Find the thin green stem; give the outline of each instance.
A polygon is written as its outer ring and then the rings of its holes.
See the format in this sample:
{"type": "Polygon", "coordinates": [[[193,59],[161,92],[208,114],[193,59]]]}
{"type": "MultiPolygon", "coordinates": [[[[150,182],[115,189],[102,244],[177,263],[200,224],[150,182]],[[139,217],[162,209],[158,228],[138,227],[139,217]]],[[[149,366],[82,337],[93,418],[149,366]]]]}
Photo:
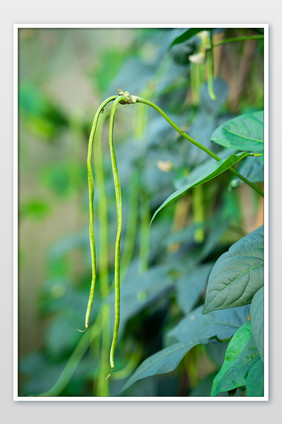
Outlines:
{"type": "Polygon", "coordinates": [[[91,253],[92,275],[89,298],[86,312],[85,321],[85,329],[87,329],[89,325],[89,319],[93,302],[96,278],[96,250],[95,246],[94,225],[94,213],[93,209],[94,191],[94,180],[92,168],[92,158],[93,142],[95,134],[100,113],[108,103],[116,99],[119,96],[111,96],[104,101],[99,107],[95,115],[89,139],[87,159],[87,171],[88,175],[89,195],[89,229],[90,247],[91,253]]]}
{"type": "Polygon", "coordinates": [[[208,91],[211,99],[215,101],[216,100],[216,96],[214,92],[213,82],[214,80],[214,68],[213,51],[213,47],[212,34],[210,30],[209,35],[209,46],[210,44],[208,51],[208,91]]]}
{"type": "Polygon", "coordinates": [[[101,330],[101,324],[100,322],[101,314],[99,314],[96,321],[91,330],[82,335],[81,339],[74,350],[67,363],[60,376],[56,382],[47,392],[39,395],[43,397],[46,396],[50,396],[54,397],[59,395],[65,388],[69,382],[77,367],[85,353],[91,342],[100,334],[101,330]]]}
{"type": "Polygon", "coordinates": [[[117,107],[120,102],[126,102],[129,100],[124,96],[120,95],[114,102],[111,111],[109,125],[109,144],[111,157],[112,167],[116,198],[117,222],[117,228],[115,248],[115,270],[114,275],[115,297],[115,317],[113,337],[112,343],[110,351],[110,365],[113,370],[114,367],[114,355],[118,334],[119,325],[120,317],[120,242],[122,227],[122,204],[121,189],[117,165],[115,152],[113,142],[113,138],[114,118],[117,107]]]}
{"type": "Polygon", "coordinates": [[[137,97],[137,102],[146,104],[151,107],[155,109],[160,115],[164,117],[169,124],[182,136],[190,142],[195,145],[199,148],[204,151],[216,160],[218,161],[221,160],[219,157],[210,150],[195,140],[187,134],[170,119],[161,108],[152,102],[146,99],[139,97],[137,97]]]}
{"type": "MultiPolygon", "coordinates": [[[[155,109],[160,115],[164,117],[169,124],[183,137],[196,146],[218,161],[222,159],[206,147],[201,144],[195,140],[187,134],[179,127],[166,115],[164,111],[152,102],[146,99],[141,98],[135,95],[134,98],[137,102],[145,104],[155,109]]],[[[239,173],[233,168],[229,168],[228,170],[239,178],[257,192],[260,196],[264,197],[263,192],[254,184],[248,180],[239,173]]]]}
{"type": "Polygon", "coordinates": [[[224,39],[218,42],[213,44],[213,48],[215,48],[223,44],[234,42],[244,41],[251,40],[263,39],[265,37],[262,35],[251,35],[253,36],[248,36],[236,37],[224,39]]]}
{"type": "Polygon", "coordinates": [[[142,194],[140,208],[141,216],[140,239],[140,253],[139,257],[140,257],[139,271],[144,272],[148,270],[149,264],[150,242],[150,204],[149,199],[147,193],[143,192],[142,194]]]}
{"type": "MultiPolygon", "coordinates": [[[[194,216],[194,222],[197,224],[203,224],[204,222],[205,215],[204,204],[203,185],[199,185],[193,188],[193,200],[194,210],[193,208],[194,216]]],[[[204,232],[204,228],[200,226],[200,227],[196,228],[195,232],[194,233],[194,238],[197,243],[202,243],[204,240],[205,233],[204,232]]]]}
{"type": "Polygon", "coordinates": [[[97,396],[107,397],[109,393],[109,382],[106,378],[108,371],[108,353],[110,346],[111,341],[110,330],[110,308],[109,304],[103,304],[102,309],[102,324],[101,326],[103,330],[101,336],[102,341],[101,345],[101,358],[99,372],[97,387],[97,396]]]}
{"type": "Polygon", "coordinates": [[[141,358],[143,352],[143,348],[140,346],[136,346],[134,350],[131,354],[129,359],[125,367],[121,369],[116,371],[112,376],[113,380],[118,380],[126,378],[135,370],[141,358]]]}

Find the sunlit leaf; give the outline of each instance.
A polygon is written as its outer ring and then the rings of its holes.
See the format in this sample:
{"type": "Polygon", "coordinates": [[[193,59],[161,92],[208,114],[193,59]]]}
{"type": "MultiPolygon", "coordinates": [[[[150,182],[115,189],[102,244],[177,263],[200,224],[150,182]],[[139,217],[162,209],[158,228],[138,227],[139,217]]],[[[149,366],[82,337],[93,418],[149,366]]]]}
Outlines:
{"type": "MultiPolygon", "coordinates": [[[[227,349],[224,362],[222,367],[214,380],[212,387],[211,396],[215,396],[222,392],[230,391],[238,387],[245,386],[247,383],[247,378],[252,369],[260,359],[259,354],[253,340],[251,330],[251,323],[247,322],[237,331],[231,340],[227,349]]],[[[253,385],[253,377],[251,380],[251,385],[253,385]]]]}

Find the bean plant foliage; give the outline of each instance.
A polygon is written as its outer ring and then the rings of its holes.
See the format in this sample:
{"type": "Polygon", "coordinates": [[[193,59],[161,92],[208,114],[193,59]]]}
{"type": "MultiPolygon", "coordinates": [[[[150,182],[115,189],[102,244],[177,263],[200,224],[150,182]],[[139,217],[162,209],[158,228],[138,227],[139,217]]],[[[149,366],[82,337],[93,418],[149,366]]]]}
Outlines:
{"type": "MultiPolygon", "coordinates": [[[[23,395],[60,396],[136,397],[159,396],[264,397],[264,227],[261,212],[263,205],[264,133],[263,88],[263,34],[260,29],[187,28],[179,29],[140,30],[132,49],[124,50],[122,59],[111,52],[101,54],[115,62],[108,75],[101,71],[94,81],[102,99],[94,118],[88,144],[87,171],[83,181],[84,193],[88,176],[89,228],[60,240],[51,247],[49,258],[51,264],[61,263],[74,248],[80,250],[85,256],[86,270],[79,285],[63,283],[70,276],[54,272],[52,279],[45,284],[41,297],[41,313],[53,320],[46,334],[44,349],[40,354],[33,352],[37,373],[29,367],[30,354],[23,358],[19,368],[27,380],[22,386],[23,395]],[[64,288],[63,295],[51,296],[59,279],[64,288]],[[242,68],[229,71],[236,61],[242,63],[242,68]],[[155,53],[146,58],[146,47],[155,53]],[[252,60],[246,59],[246,51],[251,51],[252,60]],[[48,379],[44,368],[53,371],[48,379]],[[84,327],[82,319],[86,308],[84,327]]],[[[31,112],[22,104],[24,117],[31,112]]]]}

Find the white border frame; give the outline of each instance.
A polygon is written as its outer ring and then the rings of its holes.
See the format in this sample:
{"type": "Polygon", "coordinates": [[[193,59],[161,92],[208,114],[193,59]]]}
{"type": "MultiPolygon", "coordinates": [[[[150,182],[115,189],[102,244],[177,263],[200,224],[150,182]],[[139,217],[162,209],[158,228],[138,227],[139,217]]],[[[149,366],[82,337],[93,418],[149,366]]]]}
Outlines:
{"type": "Polygon", "coordinates": [[[116,402],[130,402],[134,401],[159,402],[189,402],[193,401],[208,402],[264,402],[269,400],[269,96],[269,24],[261,24],[172,24],[63,24],[29,24],[13,24],[13,401],[38,401],[42,402],[49,401],[63,402],[61,401],[87,402],[91,401],[96,402],[112,401],[116,402]],[[19,29],[28,28],[48,29],[50,28],[73,29],[80,28],[85,29],[138,28],[202,28],[264,28],[264,140],[265,144],[264,179],[265,190],[264,205],[264,257],[265,261],[264,272],[264,386],[264,397],[193,397],[31,397],[18,396],[18,33],[19,29]]]}

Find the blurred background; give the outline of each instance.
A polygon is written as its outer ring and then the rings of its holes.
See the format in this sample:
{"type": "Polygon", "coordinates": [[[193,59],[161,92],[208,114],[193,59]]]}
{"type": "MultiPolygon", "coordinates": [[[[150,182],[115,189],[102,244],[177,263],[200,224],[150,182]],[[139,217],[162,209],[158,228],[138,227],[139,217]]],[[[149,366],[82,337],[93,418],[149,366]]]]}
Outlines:
{"type": "MultiPolygon", "coordinates": [[[[232,243],[262,224],[263,204],[251,189],[225,173],[214,181],[196,188],[164,210],[150,228],[150,219],[155,210],[194,168],[208,159],[206,154],[182,139],[161,116],[141,104],[118,107],[115,123],[114,138],[123,196],[123,222],[121,268],[122,283],[120,332],[116,352],[116,372],[107,380],[112,329],[114,297],[112,289],[116,224],[116,205],[108,145],[109,106],[101,116],[94,149],[95,198],[94,202],[98,276],[89,330],[82,334],[76,329],[83,329],[91,278],[91,266],[88,229],[88,192],[86,162],[89,134],[96,109],[106,97],[117,94],[119,88],[156,102],[184,131],[219,155],[221,149],[210,142],[211,133],[220,124],[238,114],[263,109],[263,40],[250,40],[240,43],[223,44],[214,49],[214,88],[217,100],[210,100],[207,87],[207,63],[200,50],[205,36],[201,31],[189,40],[169,48],[173,40],[183,33],[185,29],[50,29],[19,29],[18,57],[19,61],[19,137],[18,141],[19,167],[19,396],[117,396],[125,381],[143,360],[166,345],[168,331],[184,315],[203,302],[208,275],[214,262],[232,243]],[[193,279],[203,281],[199,289],[193,291],[193,279]]],[[[126,392],[125,396],[208,396],[213,378],[223,360],[226,346],[223,342],[218,350],[209,346],[197,346],[188,353],[175,372],[140,381],[126,392]]],[[[260,29],[221,29],[213,30],[214,44],[225,38],[263,33],[260,29]]],[[[242,164],[240,172],[254,182],[263,182],[263,164],[254,158],[254,166],[245,171],[242,164]]]]}

